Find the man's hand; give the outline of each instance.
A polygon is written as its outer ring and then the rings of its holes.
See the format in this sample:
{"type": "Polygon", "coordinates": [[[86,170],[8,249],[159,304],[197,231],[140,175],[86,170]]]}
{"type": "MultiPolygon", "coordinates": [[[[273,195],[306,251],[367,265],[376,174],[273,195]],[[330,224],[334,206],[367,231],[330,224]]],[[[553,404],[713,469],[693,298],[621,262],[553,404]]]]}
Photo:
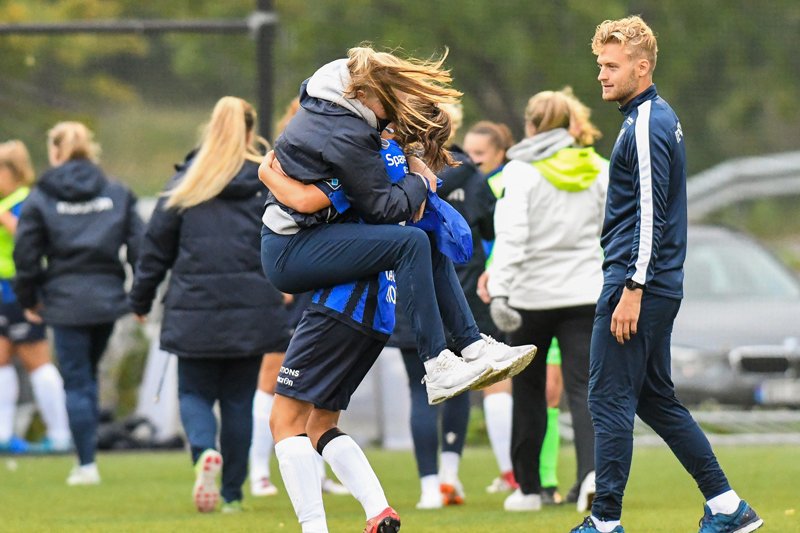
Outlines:
{"type": "Polygon", "coordinates": [[[620,300],[615,309],[612,315],[610,331],[617,341],[621,344],[631,339],[631,337],[637,333],[637,326],[640,313],[643,290],[641,289],[631,290],[624,287],[620,300]]]}
{"type": "Polygon", "coordinates": [[[518,311],[508,305],[508,299],[505,297],[499,297],[491,299],[490,310],[490,314],[493,321],[501,331],[508,333],[515,331],[520,328],[522,322],[522,318],[518,311]]]}
{"type": "Polygon", "coordinates": [[[488,291],[488,285],[489,275],[488,270],[482,273],[479,277],[476,290],[477,294],[483,303],[487,304],[487,305],[491,303],[491,299],[490,295],[488,291]]]}

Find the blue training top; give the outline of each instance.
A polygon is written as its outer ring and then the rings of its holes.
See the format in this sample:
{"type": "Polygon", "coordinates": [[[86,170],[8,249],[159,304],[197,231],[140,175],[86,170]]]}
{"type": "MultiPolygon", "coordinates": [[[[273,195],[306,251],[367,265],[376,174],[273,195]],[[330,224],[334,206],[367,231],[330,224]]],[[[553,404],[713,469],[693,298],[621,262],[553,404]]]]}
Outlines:
{"type": "Polygon", "coordinates": [[[619,109],[625,117],[610,158],[610,171],[605,216],[601,239],[605,255],[603,266],[605,284],[622,286],[627,278],[644,285],[646,292],[672,298],[683,298],[683,266],[686,254],[687,234],[686,161],[682,129],[678,118],[667,102],[658,96],[655,85],[651,86],[619,109]]]}
{"type": "MultiPolygon", "coordinates": [[[[315,291],[312,297],[311,307],[351,326],[369,335],[385,340],[391,335],[395,325],[396,287],[394,271],[380,273],[377,278],[370,278],[315,291]]],[[[382,140],[381,156],[384,162],[388,175],[393,182],[397,182],[409,173],[403,149],[393,140],[382,140]]],[[[327,194],[334,208],[341,214],[351,207],[337,179],[325,180],[329,190],[327,194]]]]}

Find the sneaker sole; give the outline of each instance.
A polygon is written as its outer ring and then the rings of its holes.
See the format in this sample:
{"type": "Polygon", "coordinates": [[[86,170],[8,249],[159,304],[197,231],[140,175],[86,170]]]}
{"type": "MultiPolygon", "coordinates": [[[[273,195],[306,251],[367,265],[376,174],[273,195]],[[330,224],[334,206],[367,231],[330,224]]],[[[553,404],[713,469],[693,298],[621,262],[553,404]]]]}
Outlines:
{"type": "Polygon", "coordinates": [[[220,495],[219,490],[216,484],[216,478],[220,471],[222,466],[222,457],[217,451],[212,452],[205,452],[201,457],[197,467],[196,479],[193,489],[193,499],[196,507],[199,512],[210,512],[214,510],[219,500],[220,495]]]}
{"type": "Polygon", "coordinates": [[[472,387],[475,390],[482,389],[501,381],[512,378],[521,372],[531,363],[538,351],[537,347],[533,346],[532,350],[524,353],[516,359],[506,368],[498,370],[492,370],[490,374],[472,387]]]}
{"type": "Polygon", "coordinates": [[[436,391],[436,395],[432,396],[428,390],[428,401],[430,405],[437,405],[468,390],[475,388],[475,384],[484,380],[495,371],[491,368],[487,368],[483,373],[475,377],[473,380],[459,386],[446,389],[441,389],[436,391]]]}
{"type": "Polygon", "coordinates": [[[759,519],[751,524],[748,524],[741,528],[734,531],[733,533],[749,533],[759,528],[763,525],[763,519],[759,519]]]}
{"type": "Polygon", "coordinates": [[[392,517],[386,517],[380,521],[375,531],[378,533],[395,533],[399,532],[401,524],[399,519],[392,517]]]}

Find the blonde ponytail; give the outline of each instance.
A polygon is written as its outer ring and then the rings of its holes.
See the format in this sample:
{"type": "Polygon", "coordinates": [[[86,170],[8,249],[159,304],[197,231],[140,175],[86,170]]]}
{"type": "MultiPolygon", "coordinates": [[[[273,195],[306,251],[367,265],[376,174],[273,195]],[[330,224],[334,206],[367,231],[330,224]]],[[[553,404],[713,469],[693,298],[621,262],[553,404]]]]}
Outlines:
{"type": "Polygon", "coordinates": [[[255,134],[256,112],[250,104],[240,98],[227,96],[220,99],[213,110],[211,118],[202,135],[200,147],[181,182],[173,189],[166,193],[169,197],[166,204],[168,208],[186,209],[197,205],[216,197],[236,175],[246,160],[260,163],[263,158],[256,146],[256,141],[266,145],[266,141],[255,134]]]}
{"type": "Polygon", "coordinates": [[[55,159],[59,164],[78,159],[88,159],[95,163],[99,163],[100,147],[94,140],[94,133],[80,122],[68,121],[58,123],[48,131],[48,144],[55,149],[55,159]]]}

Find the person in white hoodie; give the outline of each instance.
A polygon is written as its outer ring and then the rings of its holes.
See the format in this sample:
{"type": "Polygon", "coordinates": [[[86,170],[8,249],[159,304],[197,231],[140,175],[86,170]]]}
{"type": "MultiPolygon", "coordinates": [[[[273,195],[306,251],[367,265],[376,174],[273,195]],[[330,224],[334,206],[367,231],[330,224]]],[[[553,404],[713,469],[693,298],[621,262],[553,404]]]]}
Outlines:
{"type": "MultiPolygon", "coordinates": [[[[509,332],[512,343],[531,342],[547,350],[555,337],[561,347],[564,382],[574,426],[578,476],[582,486],[578,506],[586,508],[593,480],[593,430],[587,404],[589,350],[595,305],[602,286],[602,253],[599,242],[608,183],[607,162],[590,147],[583,147],[570,130],[573,119],[574,97],[569,89],[537,93],[530,99],[525,111],[526,138],[508,151],[509,162],[503,170],[505,192],[496,205],[494,259],[488,270],[488,289],[493,319],[500,329],[509,332]]],[[[519,488],[506,499],[504,506],[507,511],[535,511],[541,509],[540,453],[547,425],[546,365],[544,358],[535,361],[513,380],[512,464],[519,488]]]]}

